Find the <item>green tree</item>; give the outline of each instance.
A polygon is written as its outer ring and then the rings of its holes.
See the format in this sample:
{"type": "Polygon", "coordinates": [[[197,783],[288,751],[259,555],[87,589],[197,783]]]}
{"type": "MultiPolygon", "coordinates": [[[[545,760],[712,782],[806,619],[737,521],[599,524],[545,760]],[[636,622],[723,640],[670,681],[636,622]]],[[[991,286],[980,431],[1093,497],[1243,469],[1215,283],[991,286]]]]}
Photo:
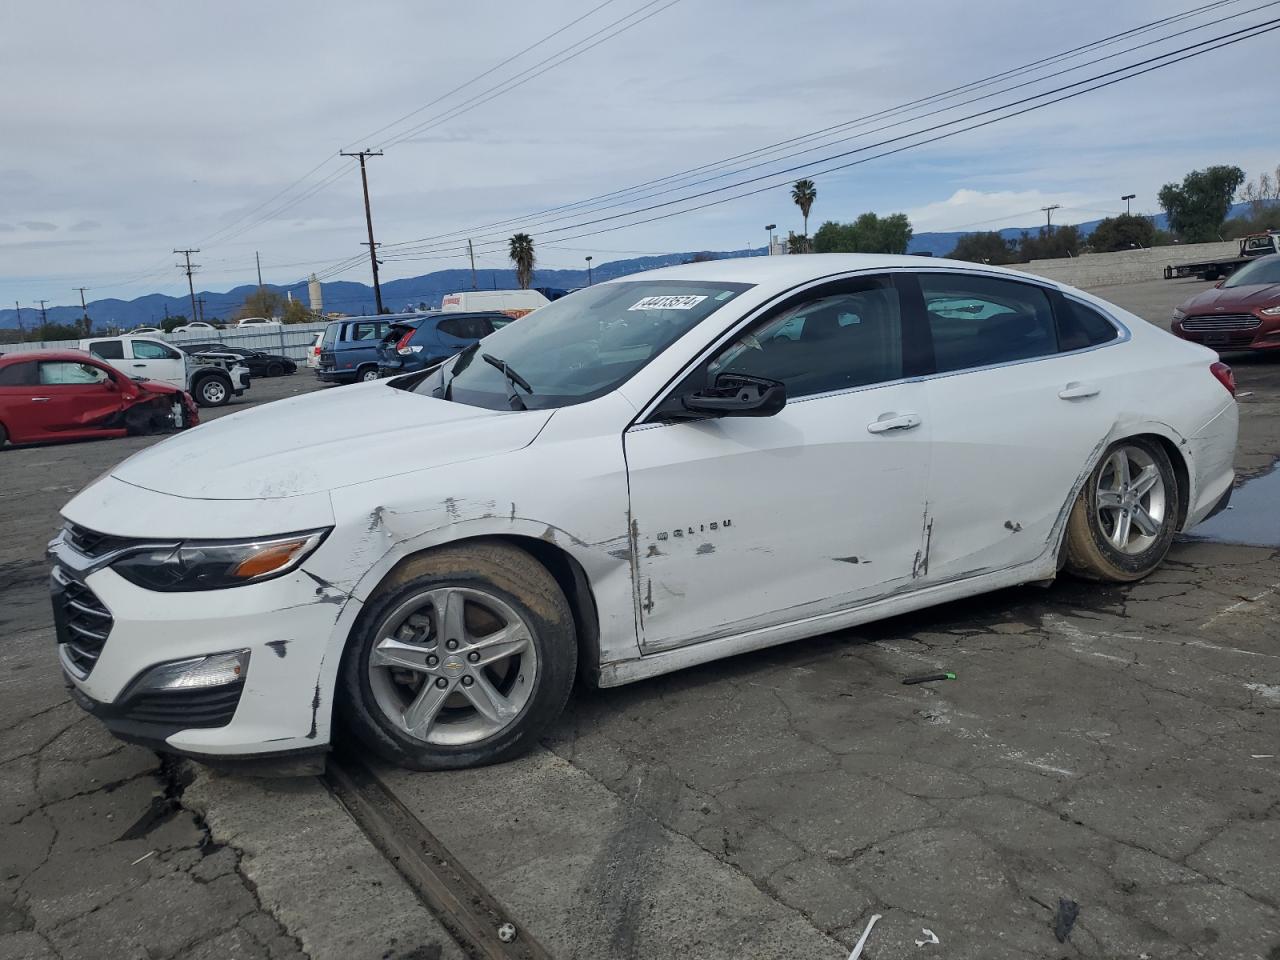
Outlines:
{"type": "Polygon", "coordinates": [[[1168,216],[1170,228],[1186,242],[1208,242],[1218,239],[1219,230],[1230,209],[1233,197],[1245,179],[1245,172],[1236,166],[1218,165],[1186,174],[1181,184],[1165,184],[1158,193],[1159,203],[1168,216]]]}
{"type": "Polygon", "coordinates": [[[316,319],[307,306],[299,299],[290,299],[285,304],[280,317],[285,324],[306,323],[311,322],[316,319]]]}
{"type": "Polygon", "coordinates": [[[965,234],[958,240],[954,249],[948,254],[948,258],[970,262],[1002,265],[1016,261],[1016,241],[1007,241],[997,232],[991,231],[965,234]]]}
{"type": "Polygon", "coordinates": [[[1065,225],[1051,229],[1041,228],[1036,236],[1031,235],[1024,231],[1019,238],[1018,247],[1018,261],[1025,263],[1033,260],[1066,258],[1078,255],[1081,245],[1081,241],[1078,229],[1075,225],[1065,225]]]}
{"type": "Polygon", "coordinates": [[[510,239],[509,256],[515,266],[517,281],[521,289],[528,289],[532,282],[536,259],[533,238],[524,233],[518,233],[510,239]]]}
{"type": "Polygon", "coordinates": [[[160,326],[163,331],[167,333],[171,332],[175,327],[186,324],[188,322],[185,315],[170,315],[163,320],[160,326]]]}
{"type": "Polygon", "coordinates": [[[1099,222],[1089,238],[1089,244],[1095,252],[1111,252],[1139,247],[1146,248],[1152,247],[1155,236],[1155,229],[1150,219],[1141,216],[1121,215],[1107,218],[1099,222]]]}
{"type": "Polygon", "coordinates": [[[792,233],[789,233],[787,242],[788,254],[802,254],[808,252],[808,242],[806,237],[792,233]]]}
{"type": "Polygon", "coordinates": [[[815,233],[812,246],[815,252],[823,253],[836,252],[905,254],[913,232],[910,223],[905,214],[899,213],[880,218],[874,213],[868,212],[861,215],[852,223],[825,222],[815,233]]]}
{"type": "Polygon", "coordinates": [[[799,208],[802,214],[804,225],[803,237],[808,237],[807,221],[813,204],[816,200],[817,196],[816,186],[811,179],[800,179],[793,184],[791,195],[793,201],[799,208]]]}
{"type": "Polygon", "coordinates": [[[252,317],[272,318],[277,316],[285,299],[278,293],[265,287],[260,287],[248,294],[242,306],[233,314],[233,319],[237,320],[252,317]]]}

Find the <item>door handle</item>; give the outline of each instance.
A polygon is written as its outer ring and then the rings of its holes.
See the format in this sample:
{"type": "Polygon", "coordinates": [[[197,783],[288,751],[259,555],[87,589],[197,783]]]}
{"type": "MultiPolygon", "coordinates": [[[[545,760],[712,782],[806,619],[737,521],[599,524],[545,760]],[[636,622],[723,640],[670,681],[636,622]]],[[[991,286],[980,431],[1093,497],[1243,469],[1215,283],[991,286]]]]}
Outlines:
{"type": "Polygon", "coordinates": [[[894,431],[905,431],[920,425],[923,421],[918,415],[910,413],[899,415],[891,413],[884,415],[867,425],[868,433],[879,434],[894,431]]]}
{"type": "Polygon", "coordinates": [[[32,402],[47,402],[51,399],[48,397],[31,397],[32,402]]]}
{"type": "Polygon", "coordinates": [[[1066,400],[1082,399],[1097,396],[1100,392],[1100,388],[1096,385],[1091,383],[1074,381],[1068,383],[1058,394],[1059,398],[1066,400]]]}
{"type": "Polygon", "coordinates": [[[145,368],[145,364],[143,363],[135,363],[131,365],[136,368],[145,368]]]}

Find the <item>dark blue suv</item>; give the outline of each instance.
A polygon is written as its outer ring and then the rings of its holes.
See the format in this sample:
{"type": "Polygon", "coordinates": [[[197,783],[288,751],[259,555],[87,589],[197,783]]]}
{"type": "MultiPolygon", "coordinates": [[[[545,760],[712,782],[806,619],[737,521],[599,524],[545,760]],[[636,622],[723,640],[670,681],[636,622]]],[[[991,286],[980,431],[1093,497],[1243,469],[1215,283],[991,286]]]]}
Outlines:
{"type": "Polygon", "coordinates": [[[378,349],[378,363],[382,376],[418,371],[434,365],[454,355],[513,320],[505,314],[493,312],[441,312],[404,318],[394,318],[378,349]]]}

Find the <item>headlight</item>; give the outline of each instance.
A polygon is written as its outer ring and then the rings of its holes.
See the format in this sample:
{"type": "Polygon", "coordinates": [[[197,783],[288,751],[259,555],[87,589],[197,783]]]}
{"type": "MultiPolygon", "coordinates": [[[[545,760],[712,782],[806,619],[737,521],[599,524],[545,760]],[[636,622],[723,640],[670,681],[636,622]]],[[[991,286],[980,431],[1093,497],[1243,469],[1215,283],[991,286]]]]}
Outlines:
{"type": "Polygon", "coordinates": [[[1180,321],[1186,318],[1187,314],[1179,308],[1175,308],[1173,311],[1172,318],[1175,321],[1180,321]]]}
{"type": "Polygon", "coordinates": [[[186,541],[174,546],[128,554],[110,566],[128,581],[147,589],[166,592],[177,592],[220,589],[258,582],[280,576],[295,568],[320,545],[329,530],[324,529],[250,541],[186,541]]]}
{"type": "Polygon", "coordinates": [[[1259,312],[1265,316],[1280,316],[1280,305],[1270,307],[1261,309],[1259,312]]]}

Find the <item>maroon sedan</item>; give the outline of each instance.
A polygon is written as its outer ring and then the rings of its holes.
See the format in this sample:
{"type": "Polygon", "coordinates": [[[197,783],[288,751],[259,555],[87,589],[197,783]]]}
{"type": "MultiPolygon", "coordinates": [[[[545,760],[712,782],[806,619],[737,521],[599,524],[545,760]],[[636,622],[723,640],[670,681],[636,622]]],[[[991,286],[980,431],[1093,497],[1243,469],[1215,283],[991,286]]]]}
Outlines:
{"type": "Polygon", "coordinates": [[[1171,329],[1179,337],[1220,350],[1280,350],[1280,254],[1260,258],[1246,265],[1215,286],[1185,301],[1174,311],[1171,329]]]}
{"type": "Polygon", "coordinates": [[[197,407],[189,394],[170,385],[153,381],[133,380],[88,353],[66,350],[19,353],[0,356],[0,444],[115,437],[186,428],[198,424],[197,407]]]}

